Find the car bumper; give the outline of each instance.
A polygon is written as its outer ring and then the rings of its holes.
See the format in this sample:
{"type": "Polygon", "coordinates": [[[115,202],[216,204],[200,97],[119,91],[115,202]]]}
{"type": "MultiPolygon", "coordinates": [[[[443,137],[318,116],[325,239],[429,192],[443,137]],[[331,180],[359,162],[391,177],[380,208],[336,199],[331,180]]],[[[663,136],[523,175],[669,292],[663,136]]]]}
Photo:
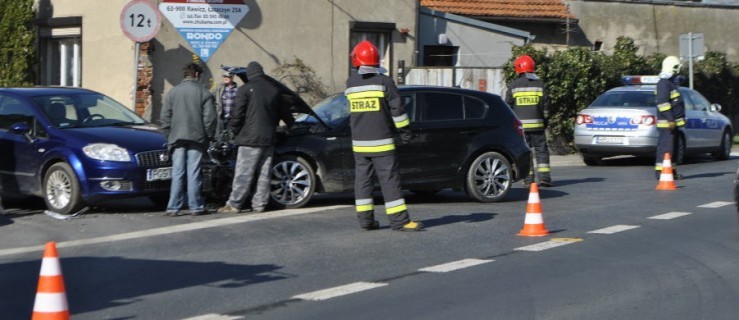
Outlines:
{"type": "Polygon", "coordinates": [[[147,171],[151,169],[163,168],[165,167],[141,167],[134,163],[115,163],[111,162],[105,165],[85,166],[84,178],[80,177],[83,193],[83,200],[91,202],[113,199],[142,196],[165,193],[169,191],[171,183],[171,179],[156,180],[151,179],[147,179],[147,171]]]}
{"type": "Polygon", "coordinates": [[[608,156],[614,155],[653,155],[656,151],[657,137],[641,137],[625,136],[622,144],[602,144],[596,143],[596,136],[590,135],[575,135],[575,143],[576,147],[580,153],[584,154],[608,156]]]}

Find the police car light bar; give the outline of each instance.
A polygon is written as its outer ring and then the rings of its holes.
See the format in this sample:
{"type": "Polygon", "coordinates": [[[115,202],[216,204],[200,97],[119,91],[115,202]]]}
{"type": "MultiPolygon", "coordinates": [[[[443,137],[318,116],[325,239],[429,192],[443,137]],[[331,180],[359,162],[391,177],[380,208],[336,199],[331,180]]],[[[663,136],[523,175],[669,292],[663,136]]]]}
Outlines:
{"type": "Polygon", "coordinates": [[[656,84],[659,80],[659,76],[650,76],[629,75],[625,76],[622,76],[621,80],[624,85],[629,85],[650,84],[656,84]]]}

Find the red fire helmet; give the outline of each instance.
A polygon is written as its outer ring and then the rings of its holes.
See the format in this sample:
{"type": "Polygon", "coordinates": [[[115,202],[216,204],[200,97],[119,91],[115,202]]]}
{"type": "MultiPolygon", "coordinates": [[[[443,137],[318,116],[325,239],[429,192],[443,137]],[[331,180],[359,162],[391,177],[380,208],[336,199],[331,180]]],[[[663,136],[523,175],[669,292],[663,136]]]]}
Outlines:
{"type": "Polygon", "coordinates": [[[524,56],[520,56],[515,60],[514,65],[516,74],[527,73],[533,73],[535,70],[535,63],[533,59],[529,56],[527,55],[522,55],[524,56]]]}
{"type": "Polygon", "coordinates": [[[364,40],[357,44],[351,52],[352,64],[353,67],[368,66],[380,66],[380,56],[379,51],[370,41],[364,40]]]}

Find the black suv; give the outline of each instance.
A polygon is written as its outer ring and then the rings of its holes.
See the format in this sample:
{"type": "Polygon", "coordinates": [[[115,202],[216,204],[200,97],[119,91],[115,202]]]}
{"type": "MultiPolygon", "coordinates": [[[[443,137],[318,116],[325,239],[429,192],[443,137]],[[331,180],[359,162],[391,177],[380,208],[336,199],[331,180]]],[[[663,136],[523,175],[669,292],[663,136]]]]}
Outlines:
{"type": "MultiPolygon", "coordinates": [[[[431,193],[448,188],[463,190],[474,200],[482,202],[502,201],[514,182],[529,174],[531,153],[524,140],[521,123],[499,96],[484,92],[457,88],[420,86],[400,86],[399,90],[405,109],[410,118],[411,142],[403,143],[396,139],[396,150],[400,164],[402,188],[415,192],[431,193]]],[[[308,203],[315,193],[346,192],[353,190],[354,176],[354,163],[351,144],[348,101],[342,92],[326,98],[311,110],[303,110],[292,129],[281,134],[280,143],[275,150],[272,185],[272,204],[279,208],[298,208],[308,203]]]]}

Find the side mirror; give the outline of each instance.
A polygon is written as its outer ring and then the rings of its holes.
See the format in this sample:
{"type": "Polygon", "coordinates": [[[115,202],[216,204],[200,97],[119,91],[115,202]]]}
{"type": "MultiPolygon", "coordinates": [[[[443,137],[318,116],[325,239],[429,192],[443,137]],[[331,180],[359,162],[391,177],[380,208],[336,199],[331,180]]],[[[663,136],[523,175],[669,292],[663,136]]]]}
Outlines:
{"type": "Polygon", "coordinates": [[[10,128],[10,132],[18,134],[26,134],[30,133],[31,129],[30,125],[28,123],[24,122],[20,122],[18,123],[14,123],[10,128]]]}
{"type": "Polygon", "coordinates": [[[720,112],[722,110],[722,106],[719,104],[715,103],[710,105],[709,110],[713,112],[720,112]]]}

